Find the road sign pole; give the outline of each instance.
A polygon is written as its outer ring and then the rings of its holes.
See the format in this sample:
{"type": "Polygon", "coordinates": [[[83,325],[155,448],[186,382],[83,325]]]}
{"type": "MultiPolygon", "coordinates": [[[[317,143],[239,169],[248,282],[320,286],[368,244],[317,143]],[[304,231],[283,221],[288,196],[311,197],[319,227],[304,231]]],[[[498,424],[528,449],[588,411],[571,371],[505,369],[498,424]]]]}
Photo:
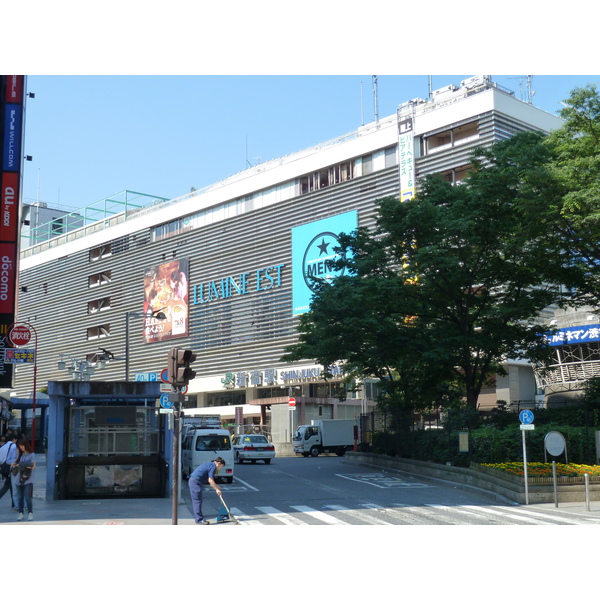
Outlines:
{"type": "Polygon", "coordinates": [[[181,404],[183,400],[183,395],[177,389],[177,399],[174,406],[173,446],[172,483],[172,525],[178,525],[178,519],[179,487],[180,475],[179,471],[180,465],[179,453],[180,443],[180,424],[181,404]]]}
{"type": "Polygon", "coordinates": [[[529,410],[522,410],[519,414],[519,419],[521,423],[520,428],[522,432],[523,458],[525,491],[525,500],[527,505],[529,503],[528,492],[528,479],[527,466],[526,443],[526,438],[525,431],[527,430],[534,429],[533,420],[534,422],[534,414],[529,410]]]}
{"type": "Polygon", "coordinates": [[[32,332],[35,338],[34,345],[34,350],[36,358],[33,364],[33,378],[32,401],[32,413],[31,438],[31,444],[32,450],[35,450],[36,427],[37,391],[37,365],[38,343],[38,337],[36,329],[28,322],[15,322],[10,327],[9,336],[9,341],[16,347],[23,345],[29,341],[32,332]]]}
{"type": "Polygon", "coordinates": [[[528,506],[529,503],[528,494],[528,479],[527,466],[526,443],[526,432],[523,428],[522,433],[523,459],[524,469],[524,473],[525,495],[525,502],[528,506]]]}

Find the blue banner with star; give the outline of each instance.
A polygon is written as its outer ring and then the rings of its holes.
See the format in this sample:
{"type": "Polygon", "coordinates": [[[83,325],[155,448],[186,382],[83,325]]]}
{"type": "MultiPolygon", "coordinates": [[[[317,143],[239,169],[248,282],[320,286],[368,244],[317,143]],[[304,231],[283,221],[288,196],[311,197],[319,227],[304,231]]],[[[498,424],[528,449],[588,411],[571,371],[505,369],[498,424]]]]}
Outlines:
{"type": "Polygon", "coordinates": [[[333,249],[339,246],[339,233],[352,233],[357,227],[357,210],[345,213],[296,227],[292,229],[292,287],[293,314],[298,315],[309,311],[309,305],[317,283],[323,280],[331,280],[344,273],[333,268],[333,263],[339,256],[333,249]]]}

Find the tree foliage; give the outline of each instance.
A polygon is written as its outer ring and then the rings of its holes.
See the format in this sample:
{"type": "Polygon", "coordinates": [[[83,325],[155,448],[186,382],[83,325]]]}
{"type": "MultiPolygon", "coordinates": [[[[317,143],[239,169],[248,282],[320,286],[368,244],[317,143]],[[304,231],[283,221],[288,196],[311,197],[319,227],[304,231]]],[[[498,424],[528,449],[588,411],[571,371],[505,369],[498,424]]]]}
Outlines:
{"type": "Polygon", "coordinates": [[[541,359],[549,351],[543,342],[544,327],[536,323],[534,316],[557,299],[557,287],[545,283],[549,265],[562,259],[559,252],[549,257],[542,230],[533,233],[530,222],[525,228],[514,206],[533,193],[544,177],[542,159],[538,154],[542,138],[535,134],[520,134],[480,152],[473,162],[473,171],[464,184],[454,186],[436,177],[427,178],[415,200],[400,203],[397,198],[380,199],[375,231],[360,228],[352,235],[342,235],[338,267],[345,267],[348,274],[320,286],[311,303],[311,311],[300,318],[298,343],[286,349],[285,361],[312,358],[326,364],[344,360],[346,372],[360,378],[373,377],[383,379],[388,398],[409,407],[454,398],[458,381],[469,406],[476,406],[480,391],[494,374],[504,373],[500,363],[507,358],[541,359]],[[529,163],[539,164],[539,171],[528,171],[529,163]]]}
{"type": "Polygon", "coordinates": [[[573,90],[560,113],[565,122],[563,127],[551,133],[544,143],[551,155],[551,176],[559,190],[556,201],[547,206],[542,205],[540,199],[531,205],[529,217],[543,218],[548,225],[548,235],[557,248],[570,258],[572,268],[562,273],[564,281],[576,291],[579,304],[600,306],[600,245],[597,240],[600,229],[600,97],[596,86],[591,85],[573,90]]]}
{"type": "Polygon", "coordinates": [[[503,374],[502,363],[507,359],[527,359],[539,364],[548,361],[550,351],[543,338],[548,328],[538,320],[541,310],[553,305],[600,304],[600,99],[596,86],[574,89],[561,112],[565,125],[549,135],[527,131],[474,152],[470,174],[460,185],[452,185],[436,177],[425,178],[415,199],[404,203],[393,197],[379,200],[375,228],[360,228],[351,235],[341,235],[339,266],[348,274],[320,285],[311,303],[311,311],[299,317],[299,342],[287,348],[282,361],[311,359],[327,366],[342,360],[348,379],[380,378],[386,402],[409,409],[448,404],[460,392],[467,400],[467,406],[475,409],[481,390],[495,374],[503,374]]]}

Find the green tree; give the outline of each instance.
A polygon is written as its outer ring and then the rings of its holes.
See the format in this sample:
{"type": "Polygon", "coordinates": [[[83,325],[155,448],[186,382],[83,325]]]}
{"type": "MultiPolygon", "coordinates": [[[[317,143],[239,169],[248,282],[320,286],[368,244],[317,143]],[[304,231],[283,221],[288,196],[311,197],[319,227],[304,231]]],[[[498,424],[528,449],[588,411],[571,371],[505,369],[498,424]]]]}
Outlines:
{"type": "Polygon", "coordinates": [[[471,175],[460,185],[452,185],[435,176],[426,179],[414,201],[400,203],[397,198],[380,199],[375,230],[360,228],[353,234],[340,236],[342,258],[337,263],[350,273],[320,286],[311,303],[311,311],[300,318],[298,343],[286,349],[284,360],[315,359],[325,365],[344,360],[347,374],[384,379],[389,398],[408,407],[447,397],[458,380],[469,407],[476,408],[480,391],[493,375],[504,373],[501,364],[506,358],[544,359],[550,351],[542,339],[546,329],[535,321],[537,313],[557,300],[557,288],[546,284],[548,273],[564,259],[559,251],[549,255],[544,234],[531,223],[524,224],[514,205],[543,189],[547,157],[540,154],[542,137],[536,134],[521,134],[477,152],[471,175]]]}
{"type": "Polygon", "coordinates": [[[574,287],[578,293],[577,298],[579,304],[600,305],[600,245],[597,240],[600,229],[600,98],[596,85],[589,85],[572,91],[560,113],[565,122],[563,126],[549,135],[544,144],[552,155],[552,168],[551,173],[557,193],[553,202],[543,205],[545,198],[540,198],[529,206],[529,216],[542,217],[547,224],[548,236],[554,245],[570,258],[571,268],[564,270],[561,274],[565,283],[574,287]]]}

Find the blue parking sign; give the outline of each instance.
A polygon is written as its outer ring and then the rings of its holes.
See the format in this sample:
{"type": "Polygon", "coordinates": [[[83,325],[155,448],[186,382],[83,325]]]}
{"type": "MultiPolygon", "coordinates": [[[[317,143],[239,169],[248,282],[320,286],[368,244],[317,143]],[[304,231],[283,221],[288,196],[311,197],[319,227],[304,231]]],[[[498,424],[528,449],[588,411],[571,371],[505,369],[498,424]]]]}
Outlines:
{"type": "Polygon", "coordinates": [[[529,424],[533,423],[534,419],[534,416],[531,410],[522,410],[519,415],[519,418],[522,424],[529,424]]]}
{"type": "Polygon", "coordinates": [[[174,406],[174,402],[171,401],[169,393],[162,393],[160,397],[160,401],[161,407],[166,408],[171,408],[174,406]]]}

